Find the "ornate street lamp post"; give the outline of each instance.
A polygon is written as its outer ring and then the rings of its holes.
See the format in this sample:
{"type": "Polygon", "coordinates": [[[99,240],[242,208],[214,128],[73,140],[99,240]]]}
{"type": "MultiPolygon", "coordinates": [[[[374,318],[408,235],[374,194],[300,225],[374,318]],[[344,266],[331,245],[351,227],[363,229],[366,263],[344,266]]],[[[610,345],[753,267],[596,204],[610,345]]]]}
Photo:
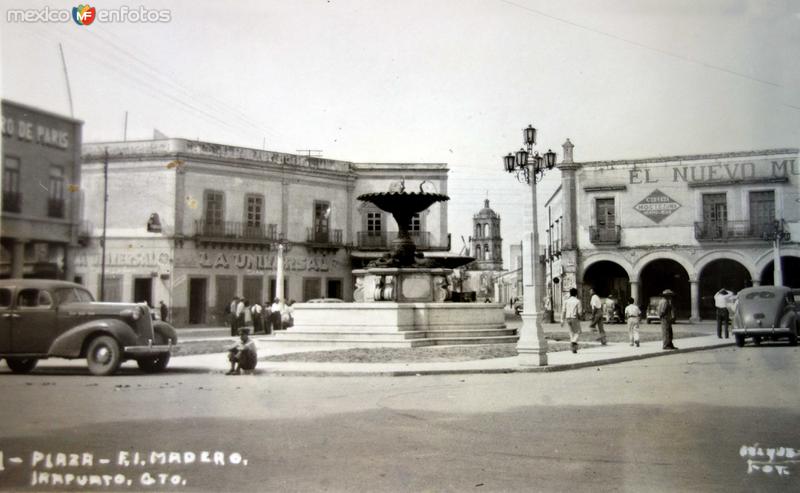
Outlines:
{"type": "Polygon", "coordinates": [[[547,343],[544,336],[541,302],[545,286],[543,266],[539,265],[539,244],[536,183],[542,179],[546,170],[550,170],[555,166],[556,155],[551,149],[542,156],[533,150],[536,143],[536,129],[530,125],[522,131],[525,146],[515,153],[504,156],[504,167],[507,172],[516,174],[518,180],[531,186],[532,228],[528,240],[530,247],[526,256],[523,248],[523,273],[524,279],[522,325],[517,346],[519,364],[526,366],[547,366],[547,343]]]}
{"type": "Polygon", "coordinates": [[[783,286],[783,275],[780,248],[783,241],[790,241],[791,237],[790,233],[785,226],[785,222],[782,218],[774,221],[773,226],[771,229],[763,234],[764,240],[771,240],[773,243],[773,267],[774,271],[773,282],[774,286],[783,286]]]}

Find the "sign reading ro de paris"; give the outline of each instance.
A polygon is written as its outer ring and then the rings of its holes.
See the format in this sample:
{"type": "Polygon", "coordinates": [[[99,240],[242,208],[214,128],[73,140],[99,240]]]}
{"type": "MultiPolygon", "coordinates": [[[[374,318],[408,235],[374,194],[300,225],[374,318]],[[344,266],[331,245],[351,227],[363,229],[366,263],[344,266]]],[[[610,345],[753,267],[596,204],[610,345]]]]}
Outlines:
{"type": "Polygon", "coordinates": [[[655,222],[658,223],[670,215],[676,210],[682,206],[678,203],[662,192],[656,189],[633,208],[655,222]]]}

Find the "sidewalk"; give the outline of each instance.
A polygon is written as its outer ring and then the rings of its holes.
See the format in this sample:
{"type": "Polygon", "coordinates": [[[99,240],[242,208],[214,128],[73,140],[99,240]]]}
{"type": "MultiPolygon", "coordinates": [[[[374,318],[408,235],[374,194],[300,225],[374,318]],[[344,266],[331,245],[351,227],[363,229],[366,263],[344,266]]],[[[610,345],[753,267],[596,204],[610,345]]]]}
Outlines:
{"type": "MultiPolygon", "coordinates": [[[[676,339],[678,350],[670,351],[662,350],[660,341],[642,343],[640,348],[632,347],[625,343],[610,343],[606,346],[599,346],[582,349],[576,354],[566,351],[548,353],[548,366],[521,367],[518,363],[517,357],[464,361],[425,363],[331,363],[309,362],[284,362],[264,361],[263,357],[277,354],[300,351],[299,349],[285,350],[271,350],[267,339],[257,340],[260,359],[255,374],[265,374],[299,376],[408,376],[483,373],[540,372],[560,371],[611,364],[635,360],[730,346],[734,345],[733,339],[720,339],[713,335],[707,336],[676,339]]],[[[229,367],[224,353],[172,357],[170,369],[193,369],[204,368],[213,373],[226,371],[229,367]]],[[[313,348],[314,351],[338,348],[313,348]]]]}

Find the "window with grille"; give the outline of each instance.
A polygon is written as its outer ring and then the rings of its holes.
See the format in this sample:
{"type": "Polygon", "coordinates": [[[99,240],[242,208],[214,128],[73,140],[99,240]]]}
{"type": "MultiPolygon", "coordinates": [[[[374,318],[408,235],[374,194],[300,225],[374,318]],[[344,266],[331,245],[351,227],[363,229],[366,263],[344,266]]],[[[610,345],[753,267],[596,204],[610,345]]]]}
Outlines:
{"type": "Polygon", "coordinates": [[[419,233],[421,230],[421,218],[420,213],[416,213],[411,219],[409,231],[413,234],[415,233],[419,233]]]}
{"type": "Polygon", "coordinates": [[[246,223],[248,227],[256,227],[261,226],[262,222],[263,208],[263,199],[261,196],[253,195],[248,195],[246,199],[246,223]]]}
{"type": "Polygon", "coordinates": [[[49,183],[48,214],[51,217],[64,218],[64,171],[62,167],[58,166],[51,166],[50,169],[49,183]]]}
{"type": "Polygon", "coordinates": [[[222,225],[224,218],[224,194],[220,191],[206,191],[205,198],[205,223],[211,225],[222,225]]]}
{"type": "Polygon", "coordinates": [[[315,201],[314,204],[314,231],[316,235],[326,237],[329,231],[331,207],[329,202],[315,201]]]}
{"type": "Polygon", "coordinates": [[[4,157],[3,166],[3,183],[2,210],[8,212],[20,212],[21,206],[20,181],[20,162],[18,158],[8,157],[4,157]]]}
{"type": "Polygon", "coordinates": [[[771,191],[754,191],[749,193],[749,202],[750,222],[752,234],[759,236],[772,230],[775,217],[775,192],[771,191]]]}
{"type": "Polygon", "coordinates": [[[596,226],[600,229],[613,229],[615,226],[615,206],[613,198],[604,198],[600,199],[596,199],[596,226]]]}
{"type": "Polygon", "coordinates": [[[380,236],[382,232],[382,214],[379,212],[368,212],[366,216],[367,226],[367,236],[380,236]]]}

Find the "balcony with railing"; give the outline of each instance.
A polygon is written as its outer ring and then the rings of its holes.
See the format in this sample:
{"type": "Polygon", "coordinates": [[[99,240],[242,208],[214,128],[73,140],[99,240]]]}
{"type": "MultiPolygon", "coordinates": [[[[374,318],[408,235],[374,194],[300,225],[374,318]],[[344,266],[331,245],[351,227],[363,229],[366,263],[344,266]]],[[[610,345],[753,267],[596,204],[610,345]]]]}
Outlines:
{"type": "Polygon", "coordinates": [[[713,221],[695,222],[695,238],[699,241],[725,241],[748,240],[760,240],[773,233],[775,229],[775,225],[773,221],[765,222],[753,222],[746,220],[739,220],[737,221],[713,221]]]}
{"type": "Polygon", "coordinates": [[[343,245],[343,235],[341,229],[324,229],[307,228],[307,243],[318,246],[338,247],[343,245]]]}
{"type": "Polygon", "coordinates": [[[265,225],[264,224],[256,225],[251,223],[227,221],[215,222],[207,222],[203,219],[195,220],[195,237],[197,241],[204,242],[240,243],[251,244],[267,244],[281,240],[280,235],[277,231],[277,226],[273,224],[265,225]]]}
{"type": "Polygon", "coordinates": [[[17,213],[21,212],[21,193],[17,192],[6,191],[4,190],[2,194],[2,211],[5,212],[17,213]]]}
{"type": "MultiPolygon", "coordinates": [[[[365,250],[375,249],[381,250],[390,248],[392,241],[396,239],[398,235],[398,231],[382,231],[378,232],[370,231],[361,231],[357,233],[357,248],[365,250]]],[[[445,245],[433,245],[432,234],[427,231],[410,232],[411,238],[419,250],[443,249],[448,247],[445,245]]]]}
{"type": "Polygon", "coordinates": [[[615,226],[609,227],[607,226],[589,226],[590,236],[590,241],[596,245],[616,245],[620,243],[621,237],[621,226],[615,226]]]}
{"type": "Polygon", "coordinates": [[[63,218],[65,209],[65,199],[48,198],[48,217],[55,218],[63,218]]]}

